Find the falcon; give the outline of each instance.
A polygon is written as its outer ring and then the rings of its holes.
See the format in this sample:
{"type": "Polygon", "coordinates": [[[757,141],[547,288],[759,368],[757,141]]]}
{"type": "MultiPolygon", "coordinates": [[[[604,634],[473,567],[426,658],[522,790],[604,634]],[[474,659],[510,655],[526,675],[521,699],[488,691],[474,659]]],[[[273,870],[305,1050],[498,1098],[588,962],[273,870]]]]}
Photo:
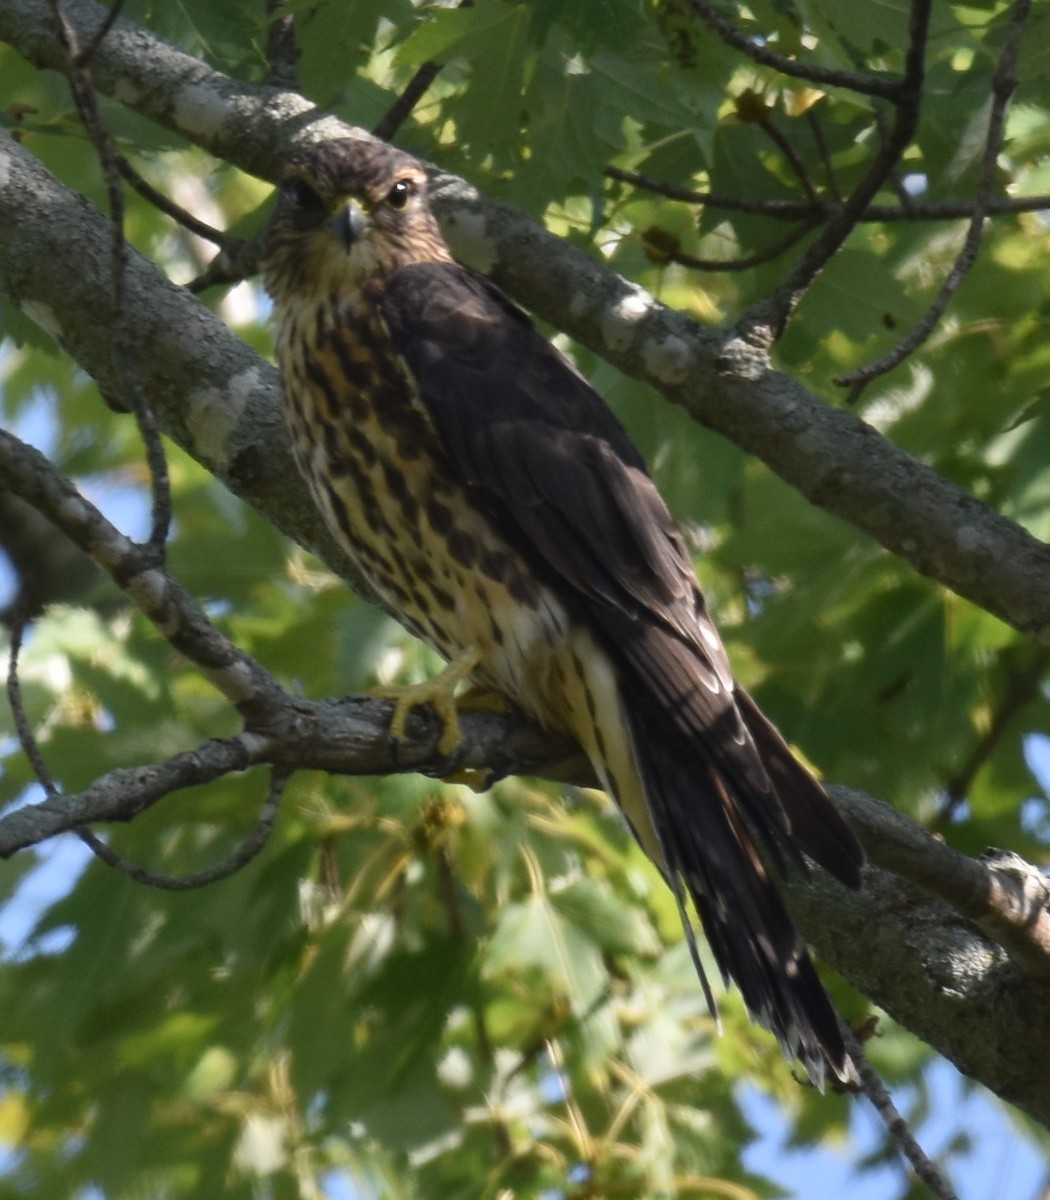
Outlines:
{"type": "Polygon", "coordinates": [[[384,604],[450,663],[427,687],[407,690],[393,717],[397,727],[415,704],[430,700],[444,720],[443,752],[460,740],[453,691],[461,680],[500,693],[547,728],[572,735],[674,894],[709,1006],[714,1005],[698,954],[687,902],[692,902],[723,978],[737,983],[750,1014],[821,1084],[827,1067],[844,1080],[850,1068],[838,1019],[769,872],[807,871],[807,855],[848,886],[858,887],[863,857],[857,841],[821,787],[734,679],[679,530],[622,426],[585,379],[495,285],[454,261],[428,204],[428,174],[416,159],[375,140],[337,138],[298,150],[287,164],[264,248],[263,278],[274,303],[277,353],[289,426],[299,467],[328,525],[384,604]]]}

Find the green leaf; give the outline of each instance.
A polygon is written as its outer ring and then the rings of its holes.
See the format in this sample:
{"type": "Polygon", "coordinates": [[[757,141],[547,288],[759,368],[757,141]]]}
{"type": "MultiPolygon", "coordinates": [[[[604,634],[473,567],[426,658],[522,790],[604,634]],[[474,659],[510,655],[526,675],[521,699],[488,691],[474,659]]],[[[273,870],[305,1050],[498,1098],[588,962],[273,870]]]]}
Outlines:
{"type": "Polygon", "coordinates": [[[575,1014],[582,1015],[594,1004],[606,982],[599,952],[591,940],[565,919],[548,897],[534,896],[522,903],[509,906],[504,912],[490,941],[485,968],[487,974],[497,976],[505,972],[537,972],[554,997],[565,999],[575,1014]]]}
{"type": "Polygon", "coordinates": [[[624,904],[607,883],[581,878],[573,881],[563,888],[552,889],[550,898],[552,906],[573,928],[586,936],[602,949],[611,952],[651,957],[658,952],[659,944],[654,931],[642,912],[624,904]]]}

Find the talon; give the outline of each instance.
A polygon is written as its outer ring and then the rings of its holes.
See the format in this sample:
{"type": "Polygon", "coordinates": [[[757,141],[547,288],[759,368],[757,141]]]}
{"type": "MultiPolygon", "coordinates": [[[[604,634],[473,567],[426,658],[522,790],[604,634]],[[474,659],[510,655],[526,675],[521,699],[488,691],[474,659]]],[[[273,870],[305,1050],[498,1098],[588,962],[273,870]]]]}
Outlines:
{"type": "MultiPolygon", "coordinates": [[[[388,728],[387,741],[387,745],[391,760],[395,768],[400,768],[401,765],[400,754],[401,737],[394,735],[388,728]]],[[[396,717],[396,708],[394,714],[396,717]]]]}
{"type": "Polygon", "coordinates": [[[437,746],[438,753],[448,760],[460,746],[463,739],[454,689],[476,668],[481,656],[477,649],[471,649],[457,656],[437,675],[418,684],[399,687],[383,687],[372,689],[372,695],[395,700],[395,707],[389,726],[392,756],[396,759],[396,747],[404,736],[408,717],[415,708],[425,704],[432,707],[442,724],[442,734],[437,746]]]}
{"type": "Polygon", "coordinates": [[[442,774],[441,779],[445,784],[456,784],[465,786],[477,794],[481,794],[489,790],[489,773],[470,767],[455,770],[450,774],[442,774]]]}
{"type": "Polygon", "coordinates": [[[460,782],[457,776],[461,774],[468,774],[470,769],[461,770],[461,765],[465,757],[465,751],[461,744],[455,748],[452,753],[445,756],[440,764],[431,771],[424,772],[429,776],[447,782],[460,782]]]}

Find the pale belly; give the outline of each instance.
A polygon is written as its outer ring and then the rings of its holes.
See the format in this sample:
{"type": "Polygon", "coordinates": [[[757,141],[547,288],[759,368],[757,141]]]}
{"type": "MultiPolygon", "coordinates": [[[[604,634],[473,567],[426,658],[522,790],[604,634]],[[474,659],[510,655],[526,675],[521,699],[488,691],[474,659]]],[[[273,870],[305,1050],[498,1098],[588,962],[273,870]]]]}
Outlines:
{"type": "Polygon", "coordinates": [[[450,661],[469,649],[480,654],[474,681],[502,693],[550,728],[574,729],[573,704],[566,704],[565,679],[572,674],[573,623],[565,603],[535,575],[485,512],[483,495],[423,470],[406,469],[397,452],[396,438],[379,428],[368,429],[366,452],[362,430],[356,430],[356,450],[340,428],[330,439],[305,436],[293,419],[291,423],[297,460],[327,524],[382,602],[406,627],[450,661]]]}

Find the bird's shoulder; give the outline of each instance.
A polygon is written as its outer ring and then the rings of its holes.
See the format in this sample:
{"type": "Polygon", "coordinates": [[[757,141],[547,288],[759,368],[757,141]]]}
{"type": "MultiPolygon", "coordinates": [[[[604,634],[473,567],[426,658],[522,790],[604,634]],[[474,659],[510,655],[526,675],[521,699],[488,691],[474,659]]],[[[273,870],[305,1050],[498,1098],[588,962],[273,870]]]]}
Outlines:
{"type": "Polygon", "coordinates": [[[520,431],[528,426],[603,443],[615,458],[633,467],[643,468],[641,457],[616,417],[575,367],[535,326],[530,318],[489,279],[457,263],[427,262],[404,266],[388,275],[376,300],[396,346],[435,405],[457,405],[460,414],[482,423],[513,420],[520,431]]]}
{"type": "Polygon", "coordinates": [[[692,566],[674,520],[645,469],[642,458],[613,412],[566,358],[492,282],[457,264],[431,263],[402,268],[388,279],[381,303],[393,340],[417,380],[422,398],[464,480],[494,495],[525,538],[586,602],[640,617],[645,612],[692,642],[697,636],[697,595],[692,566]]]}

